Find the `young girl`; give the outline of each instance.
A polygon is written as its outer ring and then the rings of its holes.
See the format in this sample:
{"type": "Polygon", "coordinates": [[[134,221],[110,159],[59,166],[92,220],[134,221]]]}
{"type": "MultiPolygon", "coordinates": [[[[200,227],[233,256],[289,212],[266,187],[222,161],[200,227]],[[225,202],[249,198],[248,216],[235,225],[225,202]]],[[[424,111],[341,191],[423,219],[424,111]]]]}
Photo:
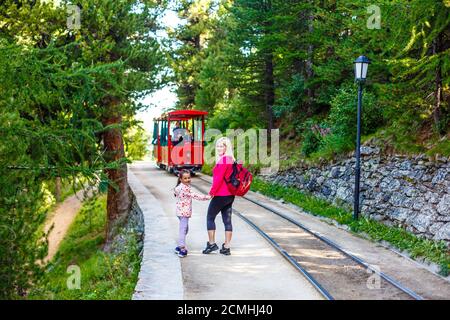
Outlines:
{"type": "Polygon", "coordinates": [[[193,192],[190,185],[191,181],[191,176],[190,171],[186,170],[182,170],[179,175],[178,179],[177,184],[174,190],[174,194],[177,199],[176,208],[176,213],[178,217],[180,222],[179,227],[179,240],[178,245],[175,249],[175,253],[181,258],[186,256],[188,252],[186,246],[185,242],[188,231],[188,221],[192,214],[192,198],[199,200],[208,200],[212,197],[208,195],[204,195],[197,193],[193,192]]]}

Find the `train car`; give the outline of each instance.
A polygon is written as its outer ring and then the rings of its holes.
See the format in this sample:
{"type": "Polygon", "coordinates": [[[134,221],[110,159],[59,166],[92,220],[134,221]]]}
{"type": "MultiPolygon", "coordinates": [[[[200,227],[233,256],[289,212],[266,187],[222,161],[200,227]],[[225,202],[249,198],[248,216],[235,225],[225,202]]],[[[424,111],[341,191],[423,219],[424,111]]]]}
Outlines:
{"type": "Polygon", "coordinates": [[[180,170],[185,169],[189,170],[193,173],[201,170],[204,162],[204,145],[205,117],[208,113],[204,111],[192,110],[178,110],[164,114],[158,118],[153,119],[154,123],[153,138],[152,142],[153,146],[153,157],[159,167],[177,175],[180,170]]]}

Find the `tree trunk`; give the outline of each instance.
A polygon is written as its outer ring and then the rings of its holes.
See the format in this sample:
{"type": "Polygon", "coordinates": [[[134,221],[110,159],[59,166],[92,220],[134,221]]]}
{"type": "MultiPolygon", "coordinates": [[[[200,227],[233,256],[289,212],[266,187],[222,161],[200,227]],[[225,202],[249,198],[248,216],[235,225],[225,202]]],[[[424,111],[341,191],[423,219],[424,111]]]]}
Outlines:
{"type": "Polygon", "coordinates": [[[61,177],[56,177],[55,180],[55,198],[57,203],[59,203],[61,200],[61,177]]]}
{"type": "MultiPolygon", "coordinates": [[[[273,122],[273,107],[275,100],[274,70],[273,61],[273,52],[269,48],[264,54],[264,87],[265,99],[266,111],[268,119],[268,140],[270,144],[271,131],[274,127],[273,122]]],[[[272,0],[263,0],[261,3],[261,7],[265,14],[265,20],[263,24],[265,28],[265,33],[267,36],[271,36],[272,29],[271,31],[272,24],[267,17],[270,16],[272,9],[272,0]]]]}
{"type": "MultiPolygon", "coordinates": [[[[306,81],[304,81],[308,84],[312,78],[313,76],[313,52],[314,48],[311,42],[308,46],[307,54],[306,69],[306,81]]],[[[314,93],[313,89],[309,86],[308,87],[306,91],[307,91],[307,114],[310,115],[312,114],[312,109],[314,93]]],[[[314,16],[313,12],[309,12],[308,17],[308,31],[310,36],[311,36],[314,30],[313,25],[314,20],[314,16]]]]}
{"type": "MultiPolygon", "coordinates": [[[[436,103],[433,112],[433,117],[435,125],[439,134],[441,134],[440,130],[439,125],[441,118],[441,114],[442,92],[442,70],[441,61],[440,59],[436,68],[435,81],[435,95],[436,103]]],[[[441,32],[433,42],[433,55],[437,54],[441,52],[442,40],[442,35],[441,32]]]]}
{"type": "MultiPolygon", "coordinates": [[[[110,243],[117,233],[117,229],[125,223],[130,209],[129,188],[127,180],[127,167],[125,163],[118,169],[107,169],[106,172],[111,183],[108,187],[107,202],[107,218],[108,216],[106,235],[106,249],[110,243]]],[[[108,162],[119,160],[125,156],[123,139],[121,130],[116,127],[105,132],[103,136],[104,147],[105,149],[105,157],[108,162]]],[[[106,118],[102,121],[104,126],[115,124],[121,124],[122,120],[122,116],[117,114],[106,118]]]]}
{"type": "MultiPolygon", "coordinates": [[[[273,55],[274,54],[270,53],[266,55],[265,64],[265,97],[266,109],[268,117],[268,130],[273,129],[273,107],[275,100],[275,93],[273,67],[273,55]]],[[[270,137],[270,131],[269,134],[270,137]]]]}

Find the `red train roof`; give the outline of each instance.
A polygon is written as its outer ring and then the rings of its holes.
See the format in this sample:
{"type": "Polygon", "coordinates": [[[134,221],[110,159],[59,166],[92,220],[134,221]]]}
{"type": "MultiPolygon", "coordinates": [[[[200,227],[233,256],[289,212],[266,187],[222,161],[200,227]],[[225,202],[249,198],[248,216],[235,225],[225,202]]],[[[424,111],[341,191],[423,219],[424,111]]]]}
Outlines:
{"type": "Polygon", "coordinates": [[[170,117],[175,116],[188,116],[205,115],[209,113],[205,111],[193,110],[178,110],[170,112],[169,113],[170,117]]]}
{"type": "Polygon", "coordinates": [[[162,115],[158,118],[154,120],[166,120],[170,115],[171,121],[183,120],[192,118],[196,116],[203,116],[208,114],[209,113],[205,111],[195,110],[175,110],[177,111],[172,111],[162,115]]]}

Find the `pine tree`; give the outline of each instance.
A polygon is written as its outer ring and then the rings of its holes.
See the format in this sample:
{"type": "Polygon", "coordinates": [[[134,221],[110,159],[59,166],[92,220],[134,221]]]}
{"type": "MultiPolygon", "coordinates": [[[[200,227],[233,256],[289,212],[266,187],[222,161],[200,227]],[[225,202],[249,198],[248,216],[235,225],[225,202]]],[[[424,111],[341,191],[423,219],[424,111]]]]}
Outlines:
{"type": "Polygon", "coordinates": [[[81,10],[81,28],[68,29],[66,5],[70,2],[62,2],[59,6],[47,1],[10,1],[2,2],[0,10],[0,130],[2,137],[0,148],[0,240],[0,256],[1,296],[11,298],[25,295],[29,287],[35,284],[42,272],[41,266],[37,262],[46,255],[45,238],[37,232],[45,217],[45,204],[42,189],[43,182],[56,177],[66,178],[80,174],[94,181],[110,182],[108,200],[108,240],[113,239],[115,229],[126,219],[129,207],[128,189],[122,137],[122,131],[130,124],[120,119],[133,115],[140,106],[136,100],[159,86],[158,73],[162,66],[163,58],[152,32],[156,27],[155,23],[159,5],[152,1],[82,1],[77,4],[81,10]]]}
{"type": "Polygon", "coordinates": [[[170,53],[171,66],[174,73],[174,81],[177,86],[176,92],[178,97],[177,108],[182,109],[191,109],[195,106],[196,98],[196,94],[199,89],[199,75],[205,55],[204,50],[209,37],[210,19],[213,9],[214,4],[212,0],[181,0],[176,2],[176,10],[180,18],[185,22],[175,30],[169,30],[169,37],[171,38],[172,46],[170,53]]]}
{"type": "Polygon", "coordinates": [[[108,242],[114,237],[116,230],[127,218],[130,206],[127,178],[127,167],[123,160],[125,156],[122,131],[126,125],[123,121],[124,116],[131,116],[141,107],[136,100],[159,87],[158,74],[162,67],[163,58],[154,34],[157,16],[163,8],[155,1],[137,1],[133,0],[121,1],[100,0],[102,1],[85,0],[78,2],[82,13],[82,22],[79,30],[74,31],[75,39],[80,38],[79,54],[73,61],[87,67],[94,66],[95,70],[95,95],[92,102],[88,107],[92,113],[102,124],[104,129],[101,135],[105,160],[112,163],[122,161],[119,167],[112,167],[105,170],[111,183],[108,188],[107,206],[108,218],[108,229],[107,236],[108,242]]]}
{"type": "MultiPolygon", "coordinates": [[[[410,1],[406,7],[408,13],[402,23],[410,26],[409,38],[408,43],[398,50],[396,57],[393,61],[393,68],[398,74],[397,79],[409,85],[402,94],[417,96],[417,89],[421,90],[419,106],[424,109],[421,114],[431,113],[435,127],[441,135],[448,129],[449,119],[450,92],[448,88],[450,81],[450,5],[438,0],[428,1],[410,1]]],[[[402,26],[398,23],[396,32],[400,32],[402,26]]]]}

